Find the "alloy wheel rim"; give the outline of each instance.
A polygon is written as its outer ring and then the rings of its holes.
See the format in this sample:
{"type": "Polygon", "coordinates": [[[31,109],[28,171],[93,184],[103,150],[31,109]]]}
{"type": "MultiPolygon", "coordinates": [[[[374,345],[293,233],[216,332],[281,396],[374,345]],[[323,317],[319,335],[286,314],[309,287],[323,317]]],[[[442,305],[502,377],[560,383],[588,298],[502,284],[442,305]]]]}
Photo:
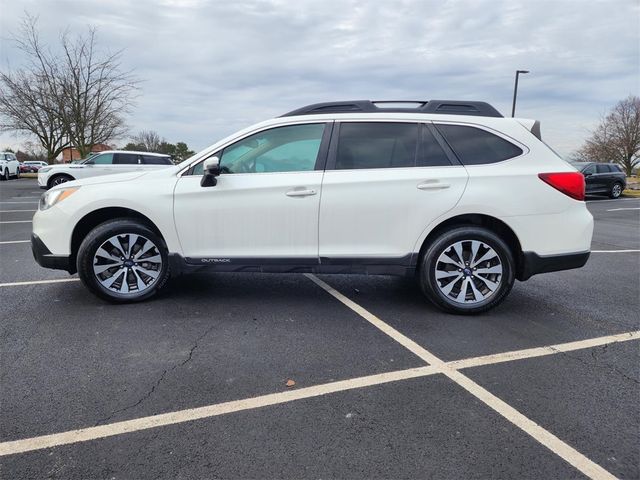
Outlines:
{"type": "Polygon", "coordinates": [[[58,185],[62,183],[64,183],[68,181],[65,177],[59,177],[55,179],[54,178],[53,185],[58,185]]]}
{"type": "Polygon", "coordinates": [[[94,254],[93,261],[93,271],[99,283],[108,291],[124,295],[138,294],[151,288],[157,281],[162,270],[162,258],[158,247],[150,240],[142,235],[130,233],[123,233],[111,237],[101,244],[94,254]]]}
{"type": "Polygon", "coordinates": [[[448,300],[461,304],[475,304],[485,301],[495,293],[501,285],[503,272],[503,266],[501,258],[491,246],[484,242],[477,240],[463,240],[454,243],[445,248],[437,260],[435,267],[435,275],[436,283],[440,291],[448,300]]]}
{"type": "Polygon", "coordinates": [[[613,195],[617,197],[618,196],[621,194],[621,189],[620,185],[616,184],[613,188],[613,195]]]}

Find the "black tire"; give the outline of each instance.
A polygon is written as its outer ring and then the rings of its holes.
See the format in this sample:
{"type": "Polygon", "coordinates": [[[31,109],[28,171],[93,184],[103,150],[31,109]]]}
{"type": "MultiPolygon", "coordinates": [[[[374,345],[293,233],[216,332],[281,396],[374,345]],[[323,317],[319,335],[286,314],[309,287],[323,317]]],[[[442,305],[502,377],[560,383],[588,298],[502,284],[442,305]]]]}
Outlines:
{"type": "Polygon", "coordinates": [[[57,174],[59,175],[55,175],[48,180],[47,185],[48,190],[54,186],[71,181],[75,180],[72,176],[65,174],[57,174]]]}
{"type": "Polygon", "coordinates": [[[20,177],[20,171],[19,166],[16,171],[15,178],[15,179],[19,179],[20,177]]]}
{"type": "MultiPolygon", "coordinates": [[[[507,244],[495,233],[485,228],[474,226],[461,226],[443,232],[431,242],[421,258],[418,275],[421,288],[426,297],[435,305],[446,312],[458,314],[476,314],[485,312],[495,307],[503,301],[511,290],[515,279],[515,265],[514,256],[507,244]],[[441,285],[436,278],[436,268],[441,255],[457,242],[470,246],[471,240],[478,240],[494,250],[502,267],[497,289],[480,302],[467,304],[456,301],[441,290],[441,285]]],[[[486,284],[478,281],[483,278],[471,272],[469,281],[474,283],[475,288],[486,284]]],[[[449,278],[440,280],[444,283],[449,278]]],[[[458,275],[465,275],[464,271],[458,275]]],[[[459,285],[465,285],[462,281],[459,285]]]]}
{"type": "MultiPolygon", "coordinates": [[[[128,218],[108,220],[91,230],[82,242],[78,251],[76,264],[80,279],[87,288],[98,297],[113,303],[126,303],[142,301],[156,294],[166,283],[170,276],[168,257],[168,250],[164,241],[159,235],[136,219],[128,218]],[[94,256],[103,243],[115,235],[125,235],[132,234],[144,236],[156,246],[162,260],[162,265],[157,278],[147,289],[140,292],[131,292],[122,294],[107,288],[101,284],[93,269],[94,256]]],[[[125,280],[130,275],[125,272],[125,280]]]]}
{"type": "Polygon", "coordinates": [[[623,189],[623,187],[621,183],[617,182],[613,184],[609,193],[609,197],[612,199],[616,199],[620,197],[622,193],[623,189]]]}
{"type": "Polygon", "coordinates": [[[2,175],[0,176],[0,180],[4,181],[8,181],[10,177],[8,167],[6,167],[2,175]]]}

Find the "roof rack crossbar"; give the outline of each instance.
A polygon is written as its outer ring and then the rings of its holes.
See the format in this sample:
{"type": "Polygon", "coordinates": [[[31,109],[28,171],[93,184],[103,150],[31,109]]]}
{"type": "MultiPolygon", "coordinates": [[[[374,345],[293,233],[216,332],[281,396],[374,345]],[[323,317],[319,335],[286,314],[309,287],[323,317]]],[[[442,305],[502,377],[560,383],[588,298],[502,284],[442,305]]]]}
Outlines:
{"type": "Polygon", "coordinates": [[[284,114],[283,117],[291,116],[344,113],[423,113],[478,116],[491,117],[503,117],[492,105],[485,102],[477,101],[435,100],[426,101],[412,100],[383,100],[379,101],[361,100],[351,100],[349,101],[327,102],[309,105],[284,114]],[[417,104],[416,108],[400,107],[391,107],[377,106],[380,104],[417,104]]]}

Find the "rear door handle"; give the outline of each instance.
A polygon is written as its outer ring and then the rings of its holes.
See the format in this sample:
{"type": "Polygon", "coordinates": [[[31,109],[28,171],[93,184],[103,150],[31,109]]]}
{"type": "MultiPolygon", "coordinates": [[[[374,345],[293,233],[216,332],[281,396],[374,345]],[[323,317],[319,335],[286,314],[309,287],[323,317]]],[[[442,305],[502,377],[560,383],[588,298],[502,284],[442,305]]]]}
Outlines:
{"type": "Polygon", "coordinates": [[[288,192],[287,190],[286,195],[290,197],[302,197],[314,195],[317,193],[316,190],[312,189],[294,189],[289,191],[288,192]]]}
{"type": "Polygon", "coordinates": [[[417,188],[421,190],[438,190],[445,189],[450,187],[450,184],[441,182],[437,180],[427,180],[417,185],[417,188]]]}

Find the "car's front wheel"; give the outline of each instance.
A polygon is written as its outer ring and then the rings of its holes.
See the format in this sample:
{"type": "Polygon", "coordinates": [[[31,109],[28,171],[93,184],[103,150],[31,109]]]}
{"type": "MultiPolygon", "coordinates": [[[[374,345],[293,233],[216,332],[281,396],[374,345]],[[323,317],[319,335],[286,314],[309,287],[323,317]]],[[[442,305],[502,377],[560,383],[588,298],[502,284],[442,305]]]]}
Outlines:
{"type": "Polygon", "coordinates": [[[512,252],[505,242],[493,232],[485,228],[473,226],[466,226],[451,229],[442,233],[433,240],[422,256],[419,273],[420,284],[424,293],[435,305],[448,312],[460,314],[474,314],[484,312],[496,306],[503,301],[512,288],[515,277],[515,263],[512,252]]]}
{"type": "Polygon", "coordinates": [[[8,181],[10,177],[8,167],[4,169],[4,171],[0,177],[1,180],[8,181]]]}
{"type": "Polygon", "coordinates": [[[73,181],[75,179],[69,175],[63,174],[58,174],[49,179],[48,183],[47,181],[47,186],[49,189],[53,187],[69,181],[73,181]]]}
{"type": "Polygon", "coordinates": [[[77,258],[77,267],[80,278],[87,288],[100,297],[109,301],[120,303],[138,301],[151,297],[165,284],[169,277],[168,252],[165,242],[161,237],[145,225],[134,219],[114,219],[101,224],[93,229],[85,238],[79,248],[77,258]]]}
{"type": "Polygon", "coordinates": [[[623,189],[622,184],[618,183],[614,183],[614,184],[611,189],[610,194],[610,198],[615,199],[619,198],[621,196],[623,189]]]}

